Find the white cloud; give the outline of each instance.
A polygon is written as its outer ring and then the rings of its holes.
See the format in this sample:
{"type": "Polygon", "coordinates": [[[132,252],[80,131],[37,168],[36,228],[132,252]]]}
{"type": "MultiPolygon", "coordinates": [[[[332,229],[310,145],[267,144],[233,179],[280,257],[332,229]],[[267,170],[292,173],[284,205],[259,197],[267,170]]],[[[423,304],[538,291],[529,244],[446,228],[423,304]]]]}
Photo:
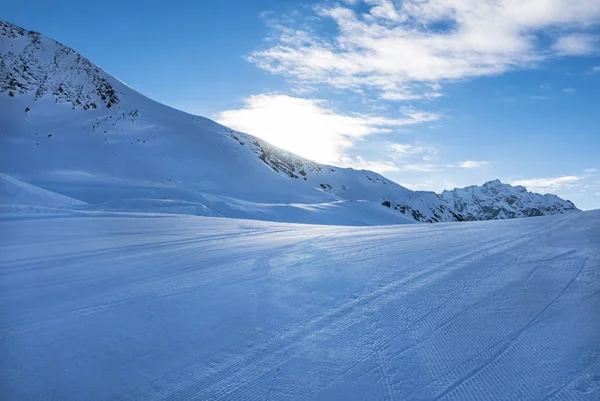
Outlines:
{"type": "Polygon", "coordinates": [[[387,147],[388,151],[392,152],[393,156],[402,158],[410,156],[418,156],[425,160],[431,160],[432,156],[436,154],[438,151],[435,147],[429,146],[422,146],[418,144],[389,143],[387,147]]]}
{"type": "Polygon", "coordinates": [[[600,2],[596,0],[578,0],[576,6],[569,0],[406,0],[402,2],[390,0],[354,0],[339,4],[327,3],[314,8],[315,14],[297,23],[287,16],[273,25],[275,32],[267,48],[253,52],[248,59],[266,70],[305,84],[324,84],[339,88],[356,90],[375,89],[382,98],[390,100],[408,100],[418,98],[433,98],[441,95],[439,82],[464,78],[493,75],[520,68],[530,68],[554,56],[581,55],[595,51],[596,38],[582,31],[597,23],[600,18],[600,2]],[[324,35],[318,33],[324,24],[332,21],[337,29],[324,35]],[[540,40],[541,36],[549,37],[550,41],[540,40]]]}
{"type": "Polygon", "coordinates": [[[409,144],[391,143],[393,144],[388,145],[388,149],[401,154],[413,154],[415,150],[415,146],[409,144]]]}
{"type": "Polygon", "coordinates": [[[389,118],[375,115],[353,114],[339,114],[327,108],[324,100],[301,98],[278,94],[262,94],[246,98],[243,108],[224,111],[215,116],[218,122],[237,130],[257,136],[275,145],[315,161],[324,163],[341,164],[344,152],[360,139],[370,135],[390,133],[398,127],[428,122],[437,120],[441,116],[412,108],[401,108],[402,118],[389,118]]]}
{"type": "Polygon", "coordinates": [[[587,168],[589,169],[585,169],[584,172],[587,173],[594,173],[598,171],[598,169],[594,168],[587,168]]]}
{"type": "Polygon", "coordinates": [[[560,37],[554,44],[553,48],[557,53],[558,55],[567,56],[572,56],[583,55],[591,53],[595,50],[597,39],[596,37],[588,34],[573,34],[560,37]]]}
{"type": "Polygon", "coordinates": [[[548,192],[571,187],[579,181],[581,180],[581,177],[575,176],[559,176],[561,177],[545,178],[539,178],[519,180],[515,181],[510,184],[514,185],[518,185],[525,186],[528,190],[536,192],[548,192]]]}
{"type": "Polygon", "coordinates": [[[429,172],[440,171],[444,170],[439,165],[426,163],[424,164],[405,164],[398,166],[398,171],[404,171],[409,172],[407,171],[416,172],[429,172]]]}
{"type": "Polygon", "coordinates": [[[381,161],[367,160],[360,156],[353,158],[346,156],[341,156],[339,163],[341,167],[349,167],[357,169],[371,170],[382,174],[392,172],[438,172],[443,170],[439,165],[428,163],[401,163],[389,161],[381,161]]]}
{"type": "Polygon", "coordinates": [[[567,88],[563,89],[563,92],[568,94],[572,94],[575,93],[576,90],[573,88],[567,88]]]}
{"type": "Polygon", "coordinates": [[[458,167],[462,168],[471,169],[478,168],[488,164],[490,163],[487,161],[480,161],[466,160],[461,162],[457,165],[448,165],[448,167],[458,167]]]}
{"type": "Polygon", "coordinates": [[[373,161],[365,160],[363,157],[359,156],[352,158],[348,156],[342,156],[339,161],[341,167],[350,167],[355,169],[364,170],[368,170],[376,172],[382,174],[388,172],[394,172],[400,170],[395,164],[391,162],[381,161],[373,161]]]}
{"type": "Polygon", "coordinates": [[[407,188],[414,190],[419,190],[441,192],[446,189],[450,189],[460,187],[455,181],[443,179],[439,178],[425,179],[420,179],[417,181],[408,182],[406,181],[399,182],[399,184],[407,188]]]}
{"type": "Polygon", "coordinates": [[[593,68],[592,66],[591,72],[594,73],[600,73],[600,66],[594,66],[593,68]]]}
{"type": "Polygon", "coordinates": [[[535,100],[545,100],[548,98],[545,96],[541,96],[535,95],[537,96],[531,96],[530,99],[535,100]]]}

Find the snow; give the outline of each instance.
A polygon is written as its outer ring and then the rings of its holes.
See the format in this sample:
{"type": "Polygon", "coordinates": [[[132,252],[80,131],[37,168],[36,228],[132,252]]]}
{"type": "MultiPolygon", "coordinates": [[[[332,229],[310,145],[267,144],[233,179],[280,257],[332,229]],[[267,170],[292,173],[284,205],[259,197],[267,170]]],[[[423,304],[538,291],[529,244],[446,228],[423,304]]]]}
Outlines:
{"type": "Polygon", "coordinates": [[[147,211],[151,203],[161,213],[165,208],[155,200],[171,201],[176,204],[200,204],[199,208],[189,207],[187,213],[206,215],[311,223],[352,224],[398,224],[415,221],[411,216],[383,207],[381,202],[388,200],[418,208],[426,220],[438,213],[441,220],[453,220],[453,215],[438,210],[443,203],[432,194],[413,192],[375,173],[320,165],[272,146],[252,136],[233,131],[210,120],[172,109],[149,99],[104,72],[73,50],[39,34],[30,32],[0,21],[0,53],[8,55],[1,66],[0,83],[0,171],[33,185],[101,207],[105,202],[113,206],[123,204],[130,211],[135,199],[140,200],[138,211],[147,211]],[[348,218],[347,214],[362,208],[369,218],[348,218]],[[311,211],[323,209],[326,204],[329,217],[311,211]]]}
{"type": "Polygon", "coordinates": [[[4,353],[0,370],[0,391],[5,399],[87,399],[362,400],[366,399],[531,400],[600,399],[600,211],[534,218],[484,222],[366,227],[313,226],[193,216],[37,208],[34,212],[5,206],[0,213],[0,336],[4,353]]]}
{"type": "MultiPolygon", "coordinates": [[[[431,192],[409,190],[372,171],[347,169],[315,163],[273,146],[255,137],[229,129],[210,120],[178,111],[149,99],[103,71],[72,49],[43,36],[0,21],[0,52],[3,56],[0,73],[0,171],[34,186],[82,201],[99,209],[217,216],[298,223],[346,225],[370,225],[460,221],[453,204],[431,192]]],[[[550,208],[551,213],[566,212],[565,208],[550,208]]]]}
{"type": "Polygon", "coordinates": [[[544,195],[528,192],[524,186],[513,186],[502,183],[498,180],[492,180],[480,186],[472,186],[444,191],[438,196],[454,210],[461,214],[467,220],[486,220],[527,217],[556,214],[560,214],[579,211],[572,202],[562,199],[555,195],[549,194],[544,195]]]}
{"type": "Polygon", "coordinates": [[[372,400],[599,400],[600,390],[600,211],[577,213],[573,204],[552,195],[537,195],[496,181],[440,194],[409,190],[375,173],[318,164],[206,119],[181,112],[144,97],[72,50],[48,38],[0,21],[0,253],[0,393],[2,399],[23,399],[372,400]],[[550,214],[562,215],[513,220],[426,225],[413,223],[462,221],[467,220],[497,219],[550,214]]]}
{"type": "Polygon", "coordinates": [[[62,195],[28,184],[6,174],[0,173],[0,205],[17,205],[40,206],[50,207],[71,206],[77,206],[86,205],[84,202],[62,195]]]}

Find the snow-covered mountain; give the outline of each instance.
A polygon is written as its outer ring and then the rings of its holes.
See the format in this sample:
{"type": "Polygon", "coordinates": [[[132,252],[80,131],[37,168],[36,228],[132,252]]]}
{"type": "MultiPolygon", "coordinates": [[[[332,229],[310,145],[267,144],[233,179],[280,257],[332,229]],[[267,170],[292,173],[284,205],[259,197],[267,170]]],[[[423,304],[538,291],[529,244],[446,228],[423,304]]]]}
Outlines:
{"type": "Polygon", "coordinates": [[[283,221],[341,224],[394,224],[418,221],[424,222],[455,221],[458,217],[432,192],[413,192],[371,171],[360,171],[318,164],[277,148],[255,137],[229,129],[210,120],[178,111],[148,99],[107,74],[73,50],[39,34],[2,21],[0,25],[0,104],[2,108],[0,142],[0,170],[31,184],[101,207],[165,211],[184,204],[201,214],[283,221]]]}
{"type": "Polygon", "coordinates": [[[502,183],[498,180],[492,180],[480,186],[473,186],[444,191],[438,196],[466,220],[492,220],[539,216],[565,213],[579,211],[572,202],[562,199],[555,195],[548,194],[544,195],[530,192],[523,186],[513,186],[502,183]]]}
{"type": "Polygon", "coordinates": [[[25,182],[102,209],[171,212],[277,221],[328,224],[364,225],[459,221],[464,220],[453,204],[432,192],[409,190],[372,171],[348,169],[315,163],[273,146],[253,136],[232,130],[208,119],[181,112],[147,98],[103,71],[75,51],[40,34],[0,21],[0,138],[0,171],[25,182]]]}

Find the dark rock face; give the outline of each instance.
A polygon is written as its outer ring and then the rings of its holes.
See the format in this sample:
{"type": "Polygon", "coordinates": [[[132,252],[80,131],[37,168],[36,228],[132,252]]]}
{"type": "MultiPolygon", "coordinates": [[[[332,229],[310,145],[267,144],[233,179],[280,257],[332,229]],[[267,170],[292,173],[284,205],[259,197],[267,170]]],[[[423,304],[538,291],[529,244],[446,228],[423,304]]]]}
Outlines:
{"type": "Polygon", "coordinates": [[[104,73],[96,66],[72,49],[45,37],[36,32],[32,32],[0,20],[0,93],[6,93],[10,96],[16,96],[34,93],[34,101],[51,94],[57,103],[69,103],[76,107],[81,107],[85,109],[101,107],[114,108],[119,102],[119,95],[104,73]]]}

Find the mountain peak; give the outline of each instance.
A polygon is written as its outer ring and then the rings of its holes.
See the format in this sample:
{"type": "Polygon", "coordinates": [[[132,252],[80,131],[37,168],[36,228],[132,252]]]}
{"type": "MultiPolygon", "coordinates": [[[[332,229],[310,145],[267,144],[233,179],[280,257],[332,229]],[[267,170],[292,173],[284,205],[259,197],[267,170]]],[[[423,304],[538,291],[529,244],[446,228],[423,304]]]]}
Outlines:
{"type": "Polygon", "coordinates": [[[483,186],[490,187],[495,187],[499,186],[504,185],[499,179],[493,179],[495,180],[491,180],[483,184],[483,186]]]}
{"type": "Polygon", "coordinates": [[[497,179],[487,182],[480,186],[472,186],[443,191],[440,198],[447,202],[451,208],[462,214],[466,220],[484,220],[539,216],[551,214],[559,214],[578,211],[571,201],[561,199],[555,195],[543,195],[527,191],[526,187],[506,184],[497,179]]]}
{"type": "Polygon", "coordinates": [[[71,48],[63,45],[36,32],[30,31],[4,21],[0,21],[0,52],[2,56],[2,73],[0,77],[0,93],[6,93],[12,97],[30,95],[36,100],[46,97],[51,97],[58,103],[70,103],[73,107],[92,108],[105,107],[110,109],[118,104],[120,99],[118,93],[114,87],[109,76],[88,60],[71,48]]]}

